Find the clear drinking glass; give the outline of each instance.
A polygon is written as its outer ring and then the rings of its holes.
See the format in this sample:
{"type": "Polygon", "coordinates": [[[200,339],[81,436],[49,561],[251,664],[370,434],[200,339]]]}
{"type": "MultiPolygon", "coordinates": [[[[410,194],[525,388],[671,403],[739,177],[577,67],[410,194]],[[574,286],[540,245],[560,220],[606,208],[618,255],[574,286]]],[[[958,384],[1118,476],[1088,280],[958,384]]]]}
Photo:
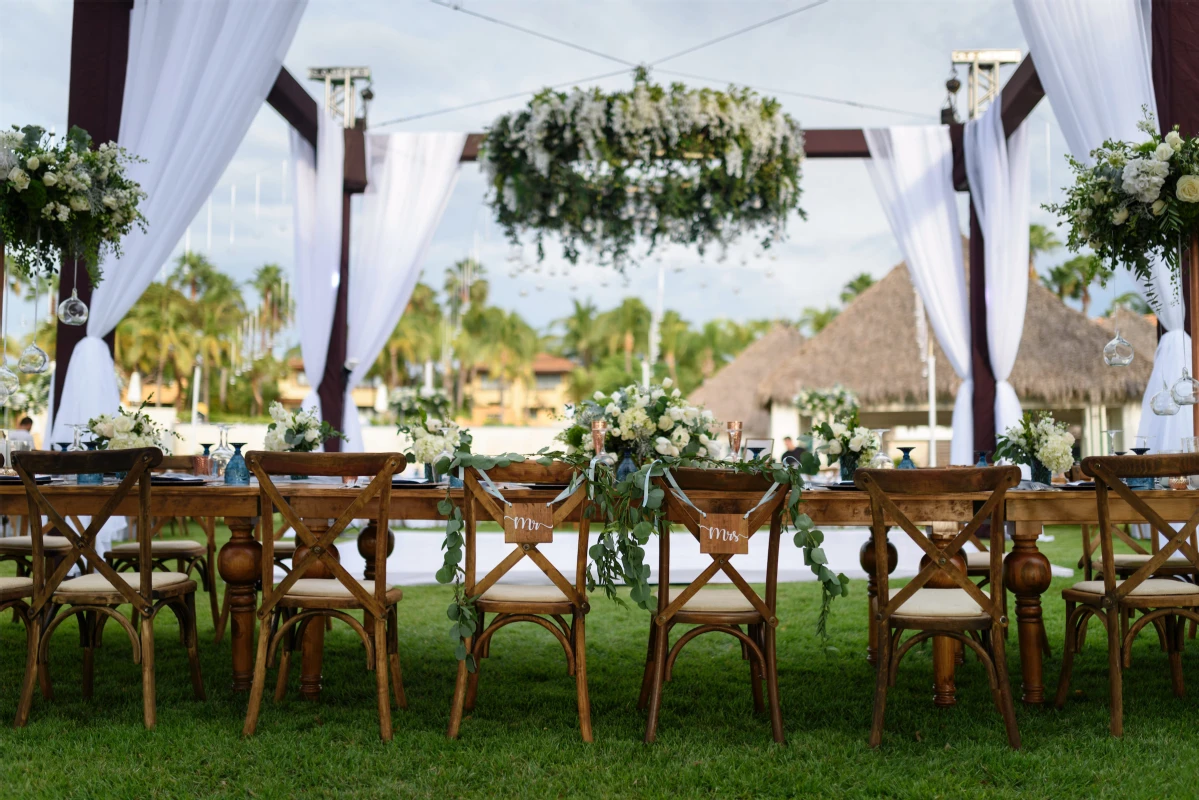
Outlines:
{"type": "Polygon", "coordinates": [[[234,449],[229,445],[228,437],[232,424],[222,423],[217,426],[219,430],[219,444],[212,452],[212,477],[223,477],[227,465],[234,455],[234,449]]]}
{"type": "Polygon", "coordinates": [[[1121,434],[1123,430],[1117,429],[1107,430],[1106,432],[1109,442],[1108,455],[1115,455],[1117,452],[1117,435],[1121,434]]]}
{"type": "MultiPolygon", "coordinates": [[[[1199,436],[1182,437],[1183,452],[1190,454],[1199,453],[1199,436]]],[[[1199,489],[1199,475],[1189,475],[1186,479],[1188,488],[1193,489],[1199,489]]]]}
{"type": "Polygon", "coordinates": [[[876,452],[867,466],[872,469],[890,469],[894,468],[894,462],[887,454],[883,447],[883,435],[891,429],[872,429],[872,433],[875,435],[878,446],[876,452]]]}

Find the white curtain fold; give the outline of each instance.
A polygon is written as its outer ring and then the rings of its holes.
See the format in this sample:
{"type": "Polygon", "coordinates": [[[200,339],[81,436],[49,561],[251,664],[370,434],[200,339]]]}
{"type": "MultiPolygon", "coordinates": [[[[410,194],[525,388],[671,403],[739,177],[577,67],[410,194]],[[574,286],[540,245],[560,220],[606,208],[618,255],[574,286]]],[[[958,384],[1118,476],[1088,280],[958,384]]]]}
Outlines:
{"type": "MultiPolygon", "coordinates": [[[[1073,156],[1084,163],[1091,163],[1090,152],[1108,139],[1140,142],[1146,137],[1136,126],[1147,110],[1156,116],[1156,102],[1152,74],[1150,0],[1106,0],[1098,9],[1092,0],[1013,0],[1040,79],[1073,156]]],[[[1193,435],[1192,416],[1185,412],[1162,418],[1151,413],[1150,398],[1166,384],[1173,384],[1190,363],[1191,340],[1184,328],[1182,300],[1171,283],[1166,264],[1159,262],[1153,265],[1150,293],[1142,283],[1142,291],[1167,333],[1160,339],[1154,357],[1154,368],[1142,404],[1143,411],[1137,435],[1150,437],[1153,451],[1180,449],[1182,437],[1193,435]]]]}
{"type": "Polygon", "coordinates": [[[374,135],[367,137],[368,184],[362,203],[356,250],[352,257],[348,305],[349,328],[347,346],[347,359],[356,363],[347,380],[343,431],[348,435],[343,451],[364,451],[360,421],[352,396],[353,390],[365,377],[401,317],[421,272],[423,257],[440,222],[457,179],[466,134],[433,132],[374,135]]]}
{"type": "Polygon", "coordinates": [[[103,337],[113,330],[154,278],[223,173],[275,81],[306,5],[306,0],[259,0],[253,3],[219,0],[197,3],[137,0],[132,11],[119,143],[144,161],[130,165],[129,174],[148,195],[141,208],[149,226],[146,232],[135,230],[122,242],[123,257],[104,259],[104,281],[93,294],[86,336],[77,346],[69,364],[50,441],[71,441],[67,424],[84,422],[98,414],[115,412],[120,401],[113,360],[103,337]]]}
{"type": "Polygon", "coordinates": [[[985,295],[987,307],[988,351],[996,383],[995,412],[996,433],[1002,433],[1019,422],[1022,412],[1020,401],[1008,379],[1016,362],[1024,323],[1028,292],[1030,176],[1027,123],[1022,123],[1010,138],[1005,136],[1001,117],[1002,99],[1000,94],[980,118],[969,121],[965,126],[964,151],[971,196],[984,238],[985,295]]]}
{"type": "Polygon", "coordinates": [[[294,293],[302,359],[310,390],[302,402],[302,408],[321,410],[317,391],[325,369],[340,277],[343,209],[344,159],[344,128],[339,120],[331,116],[322,108],[318,116],[317,145],[315,149],[294,128],[290,132],[291,170],[293,187],[294,271],[294,293]]]}
{"type": "Polygon", "coordinates": [[[973,464],[973,385],[971,371],[970,330],[960,228],[952,177],[953,155],[947,126],[900,126],[864,131],[871,158],[865,162],[891,228],[898,241],[914,285],[920,295],[939,344],[961,382],[954,405],[951,464],[973,464]]]}

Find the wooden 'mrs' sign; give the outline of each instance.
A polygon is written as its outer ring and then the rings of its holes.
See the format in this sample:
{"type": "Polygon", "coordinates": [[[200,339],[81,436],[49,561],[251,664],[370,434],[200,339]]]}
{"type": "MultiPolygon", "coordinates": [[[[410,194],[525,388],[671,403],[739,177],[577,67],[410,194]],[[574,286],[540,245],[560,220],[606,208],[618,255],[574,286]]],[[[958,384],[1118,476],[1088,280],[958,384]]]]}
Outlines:
{"type": "Polygon", "coordinates": [[[503,525],[506,543],[544,543],[551,542],[553,533],[552,508],[544,503],[516,503],[506,507],[504,511],[503,525]]]}
{"type": "Polygon", "coordinates": [[[700,552],[707,554],[747,554],[749,537],[748,522],[741,514],[710,514],[699,520],[700,540],[700,552]]]}

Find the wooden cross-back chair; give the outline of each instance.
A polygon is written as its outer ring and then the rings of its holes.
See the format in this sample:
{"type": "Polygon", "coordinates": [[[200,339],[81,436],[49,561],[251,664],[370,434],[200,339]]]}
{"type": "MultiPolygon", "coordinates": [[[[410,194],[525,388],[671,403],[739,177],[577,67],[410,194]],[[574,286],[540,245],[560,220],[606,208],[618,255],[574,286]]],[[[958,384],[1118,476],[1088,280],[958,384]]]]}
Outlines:
{"type": "Polygon", "coordinates": [[[907,470],[857,470],[854,483],[869,494],[871,506],[871,530],[876,553],[887,553],[887,535],[891,526],[900,527],[927,556],[917,576],[895,593],[890,592],[886,558],[877,558],[875,568],[878,590],[877,635],[879,653],[870,743],[871,748],[881,745],[887,692],[894,682],[902,657],[917,643],[931,637],[951,637],[974,650],[986,670],[995,703],[1004,720],[1009,743],[1014,749],[1020,746],[1004,650],[1004,632],[1007,625],[1003,594],[1003,535],[992,536],[989,552],[989,591],[985,591],[967,578],[961,548],[989,518],[992,531],[1004,531],[1005,493],[1020,482],[1019,467],[999,467],[907,470]],[[898,507],[895,500],[913,496],[988,492],[989,496],[973,516],[942,549],[898,507]],[[951,582],[958,588],[927,588],[931,580],[938,586],[951,582]],[[904,631],[917,632],[901,643],[904,631]]]}
{"type": "MultiPolygon", "coordinates": [[[[216,562],[214,517],[194,517],[206,535],[204,544],[186,538],[167,540],[158,537],[168,522],[172,525],[172,535],[177,534],[176,523],[180,525],[185,537],[189,534],[186,516],[165,516],[151,518],[148,529],[132,524],[133,541],[115,543],[104,554],[104,559],[119,571],[138,570],[140,561],[142,530],[149,530],[151,561],[151,569],[181,573],[190,576],[194,572],[198,573],[201,582],[209,596],[211,613],[214,622],[219,616],[214,566],[216,562]]],[[[162,462],[152,471],[166,470],[193,473],[193,461],[191,456],[163,456],[162,462]]]]}
{"type": "Polygon", "coordinates": [[[683,647],[698,636],[710,632],[728,633],[740,641],[743,659],[749,660],[752,695],[756,712],[764,711],[761,682],[765,682],[774,741],[782,743],[785,739],[778,690],[776,652],[778,555],[782,528],[781,515],[790,487],[776,486],[764,478],[727,471],[680,469],[671,472],[672,479],[654,478],[655,486],[664,492],[662,527],[659,533],[659,561],[657,607],[650,624],[648,651],[638,708],[648,709],[645,742],[655,741],[664,683],[671,680],[675,661],[683,647]],[[701,553],[710,554],[712,561],[688,587],[678,590],[671,587],[671,524],[682,524],[699,542],[701,553]],[[733,555],[748,553],[748,540],[766,523],[770,523],[765,596],[759,596],[731,563],[733,555]],[[706,584],[721,571],[732,581],[736,590],[714,589],[706,584]],[[670,646],[670,632],[676,624],[696,624],[670,646]]]}
{"type": "Polygon", "coordinates": [[[1106,627],[1109,659],[1110,729],[1113,736],[1123,735],[1123,671],[1136,635],[1151,622],[1166,646],[1174,693],[1181,697],[1184,690],[1181,662],[1185,621],[1199,622],[1199,586],[1183,580],[1157,576],[1175,553],[1183,554],[1191,572],[1199,571],[1199,551],[1193,544],[1199,520],[1199,506],[1177,530],[1123,482],[1124,478],[1185,476],[1199,473],[1199,454],[1089,457],[1083,460],[1083,472],[1095,478],[1102,579],[1082,581],[1063,591],[1066,608],[1066,633],[1061,675],[1055,702],[1059,708],[1066,702],[1074,656],[1080,647],[1084,623],[1094,615],[1106,627]],[[1116,500],[1137,515],[1167,539],[1151,557],[1120,581],[1114,551],[1114,528],[1111,507],[1113,493],[1116,500]],[[1137,612],[1143,614],[1128,626],[1131,615],[1137,612]]]}
{"type": "Polygon", "coordinates": [[[468,655],[473,659],[474,671],[463,661],[459,662],[447,736],[457,738],[464,711],[474,709],[481,661],[488,657],[491,638],[501,628],[516,622],[534,623],[548,629],[564,648],[569,674],[575,678],[580,730],[583,741],[593,741],[587,681],[585,619],[589,609],[586,584],[589,523],[586,506],[578,513],[579,527],[574,579],[569,581],[536,546],[552,541],[554,529],[561,526],[587,502],[587,486],[580,471],[562,462],[544,466],[528,461],[481,472],[473,467],[466,470],[463,514],[464,530],[464,592],[475,601],[477,635],[464,640],[468,655]],[[480,519],[493,521],[505,528],[505,541],[516,547],[481,579],[477,579],[477,524],[480,519]],[[501,578],[526,557],[552,582],[549,586],[500,583],[501,578]],[[498,488],[496,483],[523,483],[535,490],[547,484],[531,498],[525,493],[513,503],[504,497],[505,492],[516,498],[518,490],[498,488]],[[575,489],[563,496],[563,486],[575,489]],[[487,614],[494,615],[487,625],[487,614]]]}
{"type": "Polygon", "coordinates": [[[367,669],[375,671],[380,733],[384,741],[392,740],[391,690],[399,707],[406,708],[398,649],[396,606],[402,598],[401,590],[386,583],[386,535],[377,536],[374,557],[380,578],[370,581],[353,578],[331,551],[336,540],[356,518],[372,517],[380,532],[389,530],[392,477],[405,468],[405,457],[397,453],[285,453],[253,451],[246,454],[247,467],[258,480],[261,494],[262,546],[262,601],[259,608],[260,629],[248,710],[243,731],[246,736],[254,734],[260,712],[268,664],[274,664],[277,647],[283,644],[275,695],[277,701],[285,696],[292,651],[313,618],[320,624],[334,618],[346,623],[358,634],[367,652],[367,669]],[[332,525],[318,536],[311,531],[273,482],[276,476],[297,474],[344,477],[371,476],[370,484],[361,489],[332,525]],[[295,531],[303,552],[277,586],[274,580],[274,551],[273,516],[276,509],[295,531]],[[330,578],[305,578],[305,573],[319,561],[334,577],[330,578]],[[347,613],[351,609],[363,611],[365,626],[347,613]]]}
{"type": "MultiPolygon", "coordinates": [[[[38,627],[38,659],[41,665],[44,695],[52,696],[48,670],[48,647],[52,634],[67,617],[76,616],[83,648],[83,695],[90,699],[93,687],[94,649],[100,645],[105,623],[111,618],[123,628],[131,641],[134,663],[141,663],[143,690],[143,719],[147,729],[156,725],[154,619],[164,607],[169,607],[178,619],[190,665],[193,690],[198,700],[205,697],[198,654],[195,607],[196,583],[183,573],[146,570],[120,574],[95,551],[96,535],[113,514],[134,499],[137,517],[144,529],[148,521],[151,495],[150,471],[163,457],[157,447],[125,450],[81,452],[23,452],[14,455],[14,466],[24,485],[31,519],[47,516],[57,532],[69,540],[72,548],[53,568],[47,568],[42,531],[34,528],[32,565],[34,590],[31,612],[38,627]],[[57,475],[88,473],[127,473],[121,482],[115,487],[81,533],[76,532],[35,481],[36,474],[57,475]],[[83,559],[93,572],[74,578],[66,578],[75,559],[83,559]],[[128,617],[118,610],[124,603],[133,606],[128,617]]],[[[20,706],[27,716],[32,697],[32,683],[27,675],[20,706]]],[[[149,538],[141,542],[141,563],[150,563],[149,538]]]]}

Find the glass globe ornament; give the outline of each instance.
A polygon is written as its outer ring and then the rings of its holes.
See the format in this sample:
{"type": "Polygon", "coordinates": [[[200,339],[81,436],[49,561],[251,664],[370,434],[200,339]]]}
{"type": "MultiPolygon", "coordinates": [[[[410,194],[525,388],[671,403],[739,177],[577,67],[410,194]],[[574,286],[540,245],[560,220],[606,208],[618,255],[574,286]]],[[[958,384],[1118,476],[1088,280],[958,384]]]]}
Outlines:
{"type": "Polygon", "coordinates": [[[73,288],[70,297],[62,301],[57,308],[57,317],[62,324],[73,326],[83,326],[87,321],[90,313],[88,307],[77,295],[77,290],[73,288]]]}
{"type": "MultiPolygon", "coordinates": [[[[1159,416],[1171,416],[1176,414],[1180,411],[1180,406],[1174,399],[1170,390],[1163,380],[1163,389],[1151,397],[1150,406],[1153,413],[1159,416]]],[[[1111,450],[1114,453],[1114,438],[1111,450]]]]}
{"type": "Polygon", "coordinates": [[[6,363],[0,363],[0,404],[6,402],[11,395],[16,392],[19,386],[19,379],[17,375],[10,370],[6,363]]]}
{"type": "Polygon", "coordinates": [[[1104,346],[1103,355],[1104,363],[1110,367],[1122,367],[1127,366],[1134,360],[1134,350],[1132,345],[1121,336],[1119,329],[1117,329],[1115,337],[1104,346]]]}
{"type": "Polygon", "coordinates": [[[22,351],[18,363],[18,370],[23,373],[28,374],[39,374],[45,372],[49,366],[49,358],[47,353],[35,344],[31,343],[22,351]]]}
{"type": "Polygon", "coordinates": [[[1199,382],[1190,376],[1188,370],[1184,369],[1182,377],[1173,385],[1170,392],[1173,399],[1180,405],[1195,405],[1199,400],[1199,382]]]}

